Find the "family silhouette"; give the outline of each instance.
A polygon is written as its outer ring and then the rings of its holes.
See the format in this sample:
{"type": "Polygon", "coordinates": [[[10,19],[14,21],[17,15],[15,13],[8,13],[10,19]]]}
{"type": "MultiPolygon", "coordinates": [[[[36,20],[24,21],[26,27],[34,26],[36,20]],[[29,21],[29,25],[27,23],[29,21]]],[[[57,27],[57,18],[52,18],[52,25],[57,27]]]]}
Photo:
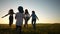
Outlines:
{"type": "Polygon", "coordinates": [[[20,6],[19,5],[18,10],[20,12],[14,13],[13,9],[10,9],[8,13],[7,15],[6,13],[6,15],[1,18],[3,18],[9,15],[10,15],[9,18],[9,27],[10,25],[10,28],[13,23],[13,14],[15,14],[16,26],[16,30],[17,34],[21,33],[20,34],[22,33],[22,31],[23,19],[25,20],[24,27],[27,28],[28,28],[28,22],[30,18],[32,17],[32,21],[31,21],[33,29],[35,30],[36,28],[36,19],[38,19],[39,20],[36,14],[35,15],[35,11],[32,11],[31,17],[30,15],[28,11],[28,9],[24,9],[26,10],[24,11],[22,6],[20,6]]]}

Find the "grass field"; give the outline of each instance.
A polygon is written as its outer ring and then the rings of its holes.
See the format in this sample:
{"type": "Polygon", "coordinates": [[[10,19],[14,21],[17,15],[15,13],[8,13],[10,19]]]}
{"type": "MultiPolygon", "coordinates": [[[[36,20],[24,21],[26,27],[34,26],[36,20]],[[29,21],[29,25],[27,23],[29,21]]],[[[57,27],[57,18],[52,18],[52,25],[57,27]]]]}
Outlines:
{"type": "MultiPolygon", "coordinates": [[[[36,30],[34,30],[32,29],[32,25],[31,24],[27,25],[29,26],[28,29],[27,29],[23,27],[22,30],[22,34],[60,34],[60,24],[36,24],[36,30]]],[[[15,25],[12,25],[11,29],[8,24],[0,24],[0,34],[17,34],[15,28],[16,28],[15,25]]]]}

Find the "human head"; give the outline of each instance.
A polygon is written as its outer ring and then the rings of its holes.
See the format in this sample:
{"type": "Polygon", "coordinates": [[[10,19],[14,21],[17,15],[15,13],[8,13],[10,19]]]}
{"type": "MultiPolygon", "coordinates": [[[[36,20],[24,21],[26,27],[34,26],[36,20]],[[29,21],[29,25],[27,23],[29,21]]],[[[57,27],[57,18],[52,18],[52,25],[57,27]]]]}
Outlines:
{"type": "Polygon", "coordinates": [[[29,14],[28,9],[25,9],[25,14],[29,14]]]}
{"type": "Polygon", "coordinates": [[[13,14],[14,13],[12,8],[11,10],[10,8],[9,13],[9,14],[13,14]]]}
{"type": "Polygon", "coordinates": [[[21,13],[25,12],[23,11],[23,7],[21,6],[19,6],[18,9],[20,13],[21,13]]]}
{"type": "Polygon", "coordinates": [[[35,14],[35,11],[32,11],[32,14],[35,14]]]}

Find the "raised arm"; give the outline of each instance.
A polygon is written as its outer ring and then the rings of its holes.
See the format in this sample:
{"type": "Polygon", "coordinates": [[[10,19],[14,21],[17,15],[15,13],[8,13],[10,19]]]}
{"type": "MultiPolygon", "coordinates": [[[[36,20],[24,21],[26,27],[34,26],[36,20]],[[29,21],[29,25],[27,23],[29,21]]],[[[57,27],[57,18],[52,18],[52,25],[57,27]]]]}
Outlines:
{"type": "Polygon", "coordinates": [[[3,18],[9,15],[10,14],[6,14],[6,15],[1,18],[3,18]]]}

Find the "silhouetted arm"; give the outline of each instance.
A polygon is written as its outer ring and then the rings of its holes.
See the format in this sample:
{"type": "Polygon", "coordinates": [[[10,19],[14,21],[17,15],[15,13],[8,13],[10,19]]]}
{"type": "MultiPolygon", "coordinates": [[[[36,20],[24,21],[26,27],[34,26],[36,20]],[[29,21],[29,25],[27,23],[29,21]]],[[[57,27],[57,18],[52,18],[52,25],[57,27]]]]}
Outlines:
{"type": "Polygon", "coordinates": [[[9,15],[10,14],[6,14],[6,15],[1,18],[3,18],[9,15]]]}
{"type": "Polygon", "coordinates": [[[40,19],[36,16],[38,20],[40,19]]]}
{"type": "Polygon", "coordinates": [[[17,16],[15,13],[15,20],[17,16]]]}
{"type": "Polygon", "coordinates": [[[30,19],[32,16],[31,14],[30,19]]]}
{"type": "Polygon", "coordinates": [[[25,13],[23,16],[24,20],[25,18],[25,13]]]}
{"type": "Polygon", "coordinates": [[[17,13],[12,13],[15,14],[17,13]]]}

